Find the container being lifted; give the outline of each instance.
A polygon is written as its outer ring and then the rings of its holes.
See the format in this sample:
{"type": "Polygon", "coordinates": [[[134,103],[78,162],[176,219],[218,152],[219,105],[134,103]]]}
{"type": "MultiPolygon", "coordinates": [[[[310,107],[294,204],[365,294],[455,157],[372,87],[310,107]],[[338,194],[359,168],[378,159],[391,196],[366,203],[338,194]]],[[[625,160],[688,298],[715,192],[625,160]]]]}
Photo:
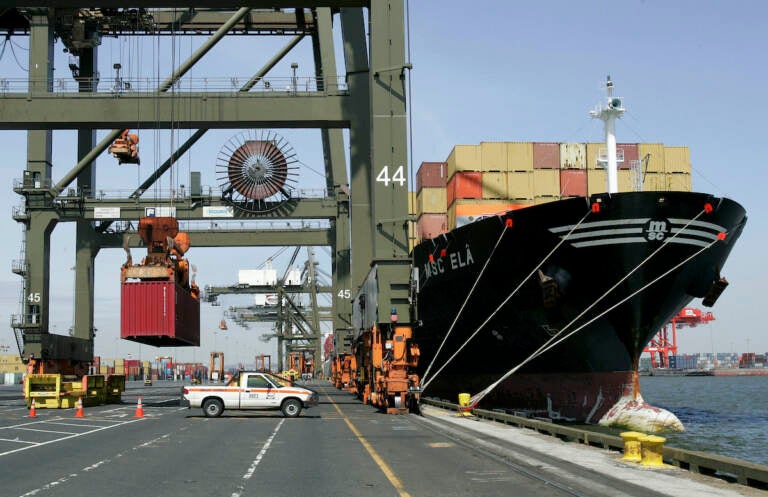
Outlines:
{"type": "Polygon", "coordinates": [[[147,255],[140,264],[134,265],[129,251],[127,260],[121,270],[121,338],[158,347],[200,346],[200,323],[199,288],[190,277],[190,265],[183,257],[190,245],[188,234],[178,231],[178,220],[173,217],[145,217],[140,219],[138,233],[147,247],[147,255]]]}
{"type": "Polygon", "coordinates": [[[113,143],[108,147],[108,152],[118,159],[119,164],[129,163],[134,164],[140,164],[140,159],[138,155],[138,145],[139,139],[137,134],[130,134],[130,129],[124,129],[119,138],[115,139],[113,143]]]}

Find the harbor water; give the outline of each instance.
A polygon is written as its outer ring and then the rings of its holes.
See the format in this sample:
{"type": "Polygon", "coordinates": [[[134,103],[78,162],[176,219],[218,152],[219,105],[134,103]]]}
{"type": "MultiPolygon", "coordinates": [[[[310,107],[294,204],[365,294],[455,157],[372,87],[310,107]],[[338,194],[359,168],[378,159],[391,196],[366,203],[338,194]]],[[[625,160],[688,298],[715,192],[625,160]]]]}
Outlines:
{"type": "Polygon", "coordinates": [[[667,445],[691,450],[702,451],[768,465],[768,376],[739,376],[731,377],[709,376],[641,376],[641,391],[645,400],[652,405],[667,409],[678,417],[686,429],[684,433],[663,434],[667,439],[667,445]]]}

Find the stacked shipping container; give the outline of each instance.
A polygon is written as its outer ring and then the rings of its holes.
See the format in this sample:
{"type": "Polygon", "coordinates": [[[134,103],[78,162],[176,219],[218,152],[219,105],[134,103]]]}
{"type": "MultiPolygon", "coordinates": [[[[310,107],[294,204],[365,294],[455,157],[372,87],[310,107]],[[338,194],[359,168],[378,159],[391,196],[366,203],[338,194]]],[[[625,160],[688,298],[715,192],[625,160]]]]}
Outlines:
{"type": "Polygon", "coordinates": [[[424,162],[420,166],[416,176],[417,180],[417,190],[415,196],[415,211],[416,223],[414,236],[416,244],[422,240],[432,238],[448,231],[447,226],[446,208],[448,191],[446,187],[447,177],[447,164],[443,162],[424,162]]]}
{"type": "MultiPolygon", "coordinates": [[[[605,147],[602,143],[510,142],[482,142],[478,145],[455,145],[445,162],[422,162],[417,175],[417,193],[411,196],[417,221],[413,230],[415,242],[435,236],[484,216],[573,196],[585,196],[606,191],[605,147]]],[[[689,147],[667,147],[659,143],[644,144],[622,143],[617,145],[619,159],[619,191],[632,191],[634,187],[633,164],[642,163],[644,174],[643,189],[652,191],[691,190],[689,147]]]]}

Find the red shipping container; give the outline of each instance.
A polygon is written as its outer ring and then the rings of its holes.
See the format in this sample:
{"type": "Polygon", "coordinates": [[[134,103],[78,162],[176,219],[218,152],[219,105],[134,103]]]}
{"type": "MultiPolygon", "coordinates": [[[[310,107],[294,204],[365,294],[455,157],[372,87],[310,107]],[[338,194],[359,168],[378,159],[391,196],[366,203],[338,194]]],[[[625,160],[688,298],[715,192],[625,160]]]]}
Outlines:
{"type": "Polygon", "coordinates": [[[587,171],[583,169],[562,169],[560,172],[560,180],[561,196],[565,197],[578,196],[586,196],[588,191],[587,186],[587,171]]]}
{"type": "Polygon", "coordinates": [[[418,193],[423,187],[432,188],[436,187],[443,188],[446,186],[447,176],[447,167],[445,162],[422,162],[416,175],[417,191],[418,193]]]}
{"type": "Polygon", "coordinates": [[[478,199],[482,198],[482,172],[470,171],[461,171],[455,173],[448,182],[447,189],[447,203],[449,207],[456,199],[478,199]]]}
{"type": "Polygon", "coordinates": [[[534,169],[560,169],[560,143],[533,143],[533,165],[534,169]]]}
{"type": "Polygon", "coordinates": [[[121,338],[157,347],[200,346],[200,301],[191,297],[188,292],[174,282],[164,281],[141,282],[126,282],[121,285],[121,338]]]}
{"type": "Polygon", "coordinates": [[[126,359],[124,362],[124,366],[127,368],[139,367],[139,360],[129,359],[131,360],[126,359]]]}
{"type": "Polygon", "coordinates": [[[617,144],[617,150],[623,150],[624,154],[624,162],[618,165],[618,169],[631,169],[631,161],[639,160],[639,153],[638,144],[634,143],[635,144],[617,144]]]}
{"type": "Polygon", "coordinates": [[[439,235],[447,232],[447,214],[422,214],[417,221],[417,233],[420,240],[435,238],[439,235]]]}

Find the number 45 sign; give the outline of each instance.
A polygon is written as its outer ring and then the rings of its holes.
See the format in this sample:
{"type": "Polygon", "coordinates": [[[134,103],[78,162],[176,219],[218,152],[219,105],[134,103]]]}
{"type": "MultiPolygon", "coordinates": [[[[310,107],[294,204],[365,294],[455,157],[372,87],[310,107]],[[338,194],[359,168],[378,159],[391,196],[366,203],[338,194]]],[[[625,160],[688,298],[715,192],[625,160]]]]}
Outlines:
{"type": "Polygon", "coordinates": [[[385,165],[378,174],[376,178],[376,182],[380,182],[384,184],[385,188],[389,186],[390,182],[399,184],[400,187],[405,186],[406,180],[404,172],[404,166],[400,166],[395,169],[391,177],[390,178],[389,171],[389,166],[385,165]]]}

